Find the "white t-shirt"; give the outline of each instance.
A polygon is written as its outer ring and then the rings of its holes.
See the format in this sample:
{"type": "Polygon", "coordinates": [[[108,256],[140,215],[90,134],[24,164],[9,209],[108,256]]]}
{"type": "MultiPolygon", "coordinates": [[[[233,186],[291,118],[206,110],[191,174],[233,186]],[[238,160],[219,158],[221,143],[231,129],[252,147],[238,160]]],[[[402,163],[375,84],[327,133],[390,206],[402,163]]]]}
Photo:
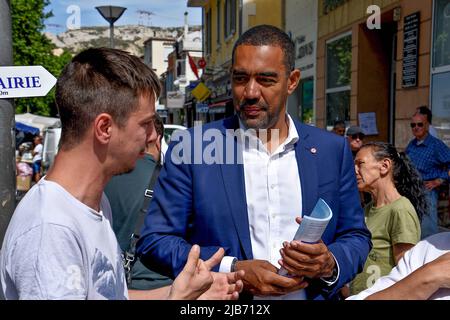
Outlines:
{"type": "Polygon", "coordinates": [[[43,178],[29,191],[19,204],[15,211],[7,230],[0,255],[0,276],[2,291],[5,299],[128,299],[120,248],[111,226],[111,209],[105,194],[102,198],[99,213],[79,201],[58,184],[43,178]]]}
{"type": "Polygon", "coordinates": [[[34,152],[34,156],[32,160],[34,162],[41,160],[42,160],[43,145],[41,144],[37,144],[39,145],[36,145],[33,151],[34,152]]]}
{"type": "MultiPolygon", "coordinates": [[[[421,241],[415,246],[404,254],[404,257],[399,262],[397,266],[393,268],[389,275],[382,277],[376,281],[374,285],[356,295],[350,297],[346,300],[362,300],[375,293],[383,290],[391,286],[404,278],[425,264],[430,262],[436,259],[442,255],[450,251],[450,232],[444,232],[429,237],[421,241]]],[[[441,288],[432,295],[429,299],[432,300],[450,300],[450,289],[441,288]]]]}

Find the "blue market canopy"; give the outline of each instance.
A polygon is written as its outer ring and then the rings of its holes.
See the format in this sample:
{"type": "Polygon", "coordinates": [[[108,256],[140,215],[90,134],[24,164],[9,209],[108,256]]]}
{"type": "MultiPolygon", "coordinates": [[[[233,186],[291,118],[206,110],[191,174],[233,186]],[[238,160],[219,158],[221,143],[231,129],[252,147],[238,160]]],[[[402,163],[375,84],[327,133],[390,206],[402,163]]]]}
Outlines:
{"type": "Polygon", "coordinates": [[[39,135],[40,131],[38,128],[30,126],[20,122],[16,122],[15,124],[15,128],[20,131],[22,131],[26,133],[29,133],[33,135],[39,135]]]}

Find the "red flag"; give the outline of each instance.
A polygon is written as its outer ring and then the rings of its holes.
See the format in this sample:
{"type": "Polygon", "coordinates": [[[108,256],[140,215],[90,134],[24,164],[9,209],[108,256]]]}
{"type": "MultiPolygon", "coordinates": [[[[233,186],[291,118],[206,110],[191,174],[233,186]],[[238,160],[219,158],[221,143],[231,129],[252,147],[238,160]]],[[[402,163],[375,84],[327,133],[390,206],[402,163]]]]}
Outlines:
{"type": "Polygon", "coordinates": [[[198,70],[198,69],[195,62],[191,56],[190,56],[188,52],[187,54],[189,59],[189,62],[191,69],[197,78],[198,79],[199,79],[198,70]]]}

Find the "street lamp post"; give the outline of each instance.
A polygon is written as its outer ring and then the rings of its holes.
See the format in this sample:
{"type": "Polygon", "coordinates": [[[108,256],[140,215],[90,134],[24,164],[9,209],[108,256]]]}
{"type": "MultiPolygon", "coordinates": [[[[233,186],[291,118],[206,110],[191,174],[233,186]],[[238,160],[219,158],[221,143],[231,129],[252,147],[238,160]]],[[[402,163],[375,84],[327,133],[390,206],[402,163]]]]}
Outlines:
{"type": "Polygon", "coordinates": [[[110,26],[110,47],[114,49],[114,24],[122,15],[126,9],[127,8],[115,6],[98,6],[96,8],[103,18],[109,22],[110,26]]]}

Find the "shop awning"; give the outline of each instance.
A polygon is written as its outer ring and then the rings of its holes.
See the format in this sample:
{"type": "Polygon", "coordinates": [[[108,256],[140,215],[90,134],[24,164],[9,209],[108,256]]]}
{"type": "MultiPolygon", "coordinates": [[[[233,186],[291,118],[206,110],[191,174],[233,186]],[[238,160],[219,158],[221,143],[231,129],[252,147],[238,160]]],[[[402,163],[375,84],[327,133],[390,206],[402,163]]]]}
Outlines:
{"type": "Polygon", "coordinates": [[[30,126],[20,122],[16,122],[15,124],[15,128],[19,131],[23,131],[24,133],[28,133],[34,135],[39,135],[40,131],[40,129],[35,127],[30,126]]]}
{"type": "Polygon", "coordinates": [[[21,123],[31,127],[37,128],[42,132],[44,132],[46,128],[53,127],[61,127],[61,123],[59,118],[48,117],[36,115],[30,113],[27,113],[23,114],[17,114],[15,115],[15,119],[16,123],[21,123]]]}

